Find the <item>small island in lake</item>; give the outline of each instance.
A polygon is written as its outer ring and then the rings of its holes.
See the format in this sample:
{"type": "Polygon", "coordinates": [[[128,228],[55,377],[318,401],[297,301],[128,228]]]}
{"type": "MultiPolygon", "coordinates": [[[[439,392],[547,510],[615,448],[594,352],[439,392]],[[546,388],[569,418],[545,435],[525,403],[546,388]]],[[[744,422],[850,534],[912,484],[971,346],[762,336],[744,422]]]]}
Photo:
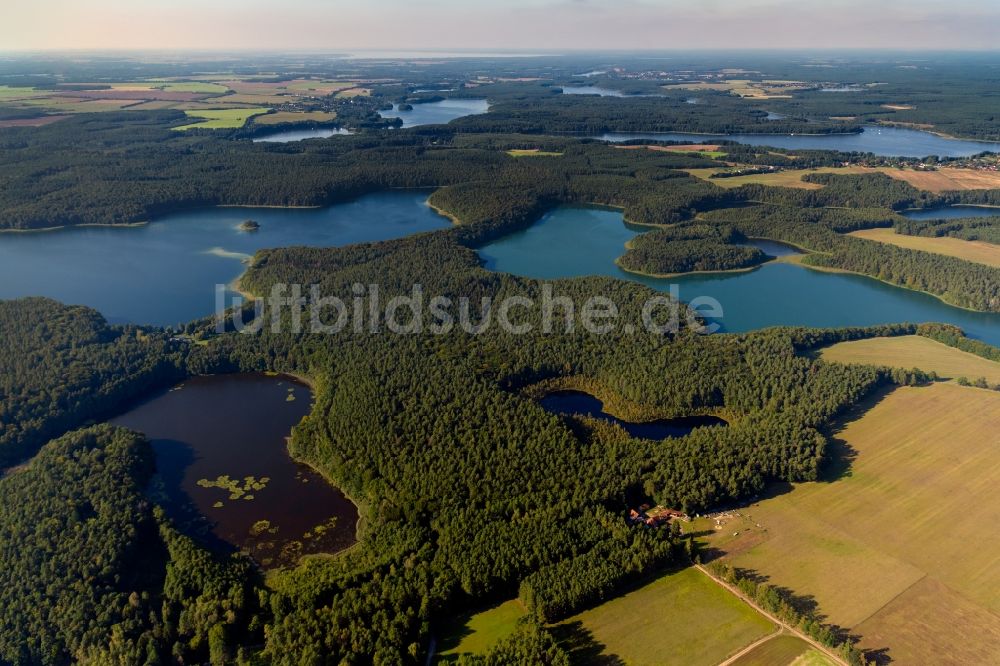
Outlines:
{"type": "Polygon", "coordinates": [[[238,227],[239,230],[245,232],[257,232],[260,228],[260,224],[253,220],[248,219],[242,222],[238,227]]]}

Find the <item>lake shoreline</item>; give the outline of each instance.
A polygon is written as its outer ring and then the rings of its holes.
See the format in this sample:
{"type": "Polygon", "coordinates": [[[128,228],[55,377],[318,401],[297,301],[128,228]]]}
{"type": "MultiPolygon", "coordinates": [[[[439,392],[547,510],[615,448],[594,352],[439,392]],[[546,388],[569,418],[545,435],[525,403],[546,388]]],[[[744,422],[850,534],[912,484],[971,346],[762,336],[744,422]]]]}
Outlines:
{"type": "Polygon", "coordinates": [[[803,263],[804,257],[813,254],[823,254],[809,250],[805,255],[790,255],[775,259],[772,263],[780,263],[798,266],[819,272],[836,274],[855,275],[873,280],[889,286],[929,296],[950,307],[977,314],[996,315],[995,311],[975,309],[950,302],[941,296],[930,292],[898,284],[864,273],[834,267],[820,266],[803,263]]]}

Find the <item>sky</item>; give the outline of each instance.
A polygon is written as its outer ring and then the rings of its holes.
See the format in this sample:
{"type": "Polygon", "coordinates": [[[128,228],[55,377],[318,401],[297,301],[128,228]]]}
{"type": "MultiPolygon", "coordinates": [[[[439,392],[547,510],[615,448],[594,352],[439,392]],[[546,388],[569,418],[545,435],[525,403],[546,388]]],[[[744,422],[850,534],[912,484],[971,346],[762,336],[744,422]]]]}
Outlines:
{"type": "Polygon", "coordinates": [[[616,50],[718,48],[818,48],[995,49],[1000,47],[1000,3],[995,0],[668,0],[56,0],[14,0],[4,8],[4,19],[0,26],[0,51],[67,49],[306,49],[310,50],[411,49],[616,50]]]}

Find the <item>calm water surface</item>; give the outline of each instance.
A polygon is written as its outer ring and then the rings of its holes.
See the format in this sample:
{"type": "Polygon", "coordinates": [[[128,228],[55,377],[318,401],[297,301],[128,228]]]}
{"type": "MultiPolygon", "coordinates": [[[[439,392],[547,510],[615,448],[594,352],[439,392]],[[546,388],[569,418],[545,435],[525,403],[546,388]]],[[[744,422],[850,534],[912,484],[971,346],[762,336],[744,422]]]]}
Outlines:
{"type": "Polygon", "coordinates": [[[623,97],[627,96],[622,91],[596,86],[563,86],[562,89],[563,94],[572,95],[592,95],[614,97],[623,97]]]}
{"type": "MultiPolygon", "coordinates": [[[[96,308],[112,321],[162,325],[173,325],[213,314],[215,306],[215,284],[229,284],[246,269],[245,261],[259,249],[292,246],[336,246],[395,238],[449,226],[450,222],[426,206],[427,191],[399,190],[365,196],[347,203],[319,209],[241,208],[214,208],[169,215],[142,227],[119,228],[99,227],[72,228],[50,232],[0,234],[0,299],[34,295],[48,296],[70,304],[82,304],[96,308]],[[238,225],[249,217],[260,223],[259,231],[249,233],[238,230],[238,225]]],[[[227,303],[235,294],[226,292],[227,303]]]]}
{"type": "MultiPolygon", "coordinates": [[[[605,275],[640,283],[660,291],[667,291],[672,283],[679,286],[681,299],[689,301],[698,296],[712,296],[722,304],[725,313],[720,323],[725,331],[740,332],[780,325],[819,327],[864,326],[896,322],[946,322],[961,327],[968,335],[1000,346],[1000,314],[971,312],[950,306],[929,295],[896,287],[859,275],[828,273],[786,263],[768,263],[751,272],[690,275],[665,280],[632,274],[619,269],[613,261],[624,253],[624,244],[645,228],[625,225],[620,212],[598,209],[566,207],[547,213],[532,227],[505,237],[479,249],[487,268],[539,279],[570,278],[589,275],[605,275]]],[[[780,248],[772,246],[763,251],[775,254],[780,248]]]]}
{"type": "Polygon", "coordinates": [[[434,124],[445,124],[455,119],[465,116],[486,113],[490,107],[486,99],[447,99],[441,101],[417,104],[413,104],[412,110],[401,112],[395,104],[392,110],[381,111],[380,115],[384,118],[402,118],[404,128],[434,124]]]}
{"type": "Polygon", "coordinates": [[[934,155],[953,157],[969,156],[986,151],[1000,152],[1000,143],[979,141],[948,139],[926,132],[900,128],[867,126],[861,134],[803,135],[734,134],[724,136],[707,134],[663,133],[607,133],[594,137],[601,140],[618,142],[636,139],[670,141],[707,141],[725,139],[752,145],[762,145],[788,149],[817,149],[850,152],[868,152],[881,156],[896,156],[919,157],[934,155]]]}
{"type": "Polygon", "coordinates": [[[243,374],[197,377],[152,398],[111,422],[147,434],[155,450],[159,480],[155,491],[163,494],[165,508],[184,530],[209,545],[246,551],[264,568],[294,564],[302,554],[339,551],[355,542],[356,506],[309,467],[297,463],[288,455],[285,438],[309,411],[312,396],[309,388],[288,377],[243,374]]]}
{"type": "Polygon", "coordinates": [[[909,219],[920,220],[957,219],[975,217],[1000,216],[1000,207],[970,206],[951,206],[947,207],[906,211],[901,214],[909,219]]]}
{"type": "Polygon", "coordinates": [[[630,436],[637,438],[661,440],[671,437],[679,437],[689,434],[694,428],[729,425],[724,420],[713,416],[692,416],[638,423],[624,421],[604,412],[602,401],[587,393],[578,391],[559,391],[548,394],[539,401],[540,406],[552,413],[566,415],[583,415],[617,424],[627,431],[630,436]]]}
{"type": "Polygon", "coordinates": [[[315,128],[311,129],[303,129],[282,131],[255,137],[253,143],[284,143],[316,138],[328,138],[337,135],[348,135],[352,132],[343,128],[315,128]]]}

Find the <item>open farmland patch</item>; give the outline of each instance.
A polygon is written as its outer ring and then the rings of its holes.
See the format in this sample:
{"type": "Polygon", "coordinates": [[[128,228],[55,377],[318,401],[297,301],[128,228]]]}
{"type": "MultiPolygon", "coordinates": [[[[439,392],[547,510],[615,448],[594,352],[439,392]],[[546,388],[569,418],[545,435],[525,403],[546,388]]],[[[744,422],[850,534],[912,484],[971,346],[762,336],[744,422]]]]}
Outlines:
{"type": "Polygon", "coordinates": [[[972,379],[983,377],[991,383],[1000,383],[1000,363],[954,348],[923,336],[882,337],[838,343],[822,350],[820,354],[824,360],[836,362],[887,366],[907,369],[918,368],[926,372],[934,372],[946,379],[965,377],[972,379]]]}
{"type": "Polygon", "coordinates": [[[601,657],[608,659],[617,658],[628,664],[702,666],[713,666],[748,645],[776,629],[773,623],[696,568],[691,567],[662,575],[650,583],[566,620],[559,627],[568,640],[589,640],[591,645],[601,648],[601,657]]]}
{"type": "Polygon", "coordinates": [[[194,119],[198,119],[202,121],[172,128],[176,130],[186,130],[195,128],[202,129],[222,129],[242,127],[250,118],[268,112],[267,108],[247,108],[235,109],[224,109],[185,111],[188,116],[194,119]]]}
{"type": "Polygon", "coordinates": [[[893,228],[879,228],[850,232],[852,236],[905,248],[954,257],[968,261],[1000,268],[1000,245],[982,241],[968,240],[946,236],[934,237],[919,236],[896,233],[893,228]]]}
{"type": "Polygon", "coordinates": [[[461,654],[484,654],[499,641],[513,633],[519,619],[528,614],[519,600],[515,599],[500,604],[492,608],[459,618],[448,629],[441,641],[439,656],[443,662],[455,661],[461,654]]]}
{"type": "Polygon", "coordinates": [[[1000,619],[1000,534],[993,526],[1000,511],[1000,497],[994,489],[1000,466],[1000,393],[940,382],[928,387],[905,387],[894,390],[834,435],[843,454],[850,458],[850,468],[834,481],[798,484],[794,490],[751,504],[717,531],[700,529],[707,544],[735,566],[753,570],[774,585],[786,588],[803,603],[815,603],[821,616],[858,634],[866,648],[888,648],[890,655],[922,655],[923,663],[993,663],[963,661],[954,657],[955,635],[960,636],[961,654],[991,655],[995,660],[1000,619]],[[740,539],[755,529],[764,535],[742,549],[740,539]],[[949,597],[923,591],[927,587],[951,590],[949,597]],[[955,628],[969,617],[971,630],[955,628]]]}
{"type": "Polygon", "coordinates": [[[337,116],[334,112],[315,111],[303,112],[291,112],[279,111],[273,113],[255,116],[253,121],[255,125],[262,126],[290,123],[319,122],[329,122],[335,120],[337,116]]]}

